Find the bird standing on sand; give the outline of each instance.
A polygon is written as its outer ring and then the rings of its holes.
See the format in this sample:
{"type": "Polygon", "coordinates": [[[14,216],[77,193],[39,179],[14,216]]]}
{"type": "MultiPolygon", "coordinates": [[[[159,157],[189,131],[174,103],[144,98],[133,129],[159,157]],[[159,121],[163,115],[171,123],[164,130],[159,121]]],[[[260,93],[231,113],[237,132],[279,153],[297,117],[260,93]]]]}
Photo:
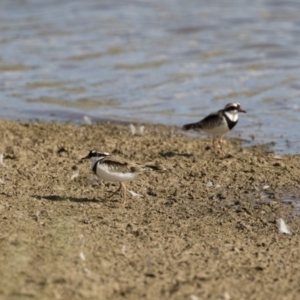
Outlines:
{"type": "Polygon", "coordinates": [[[210,114],[198,122],[184,125],[182,129],[187,130],[193,129],[196,130],[201,130],[212,135],[213,135],[213,148],[214,154],[216,151],[216,140],[218,137],[218,142],[220,145],[221,150],[223,153],[222,143],[222,139],[223,135],[230,131],[237,124],[238,120],[238,113],[241,112],[246,113],[246,111],[242,109],[239,103],[228,103],[223,109],[216,112],[210,114]]]}
{"type": "Polygon", "coordinates": [[[95,150],[91,150],[87,156],[81,159],[90,159],[91,163],[91,168],[94,173],[101,178],[105,180],[115,182],[119,182],[120,186],[109,198],[110,198],[118,192],[122,190],[123,198],[123,206],[126,202],[126,189],[124,181],[130,181],[134,179],[138,174],[145,171],[154,170],[165,170],[161,166],[149,165],[142,166],[132,162],[127,161],[121,158],[116,156],[112,156],[108,153],[104,152],[99,152],[95,150]]]}

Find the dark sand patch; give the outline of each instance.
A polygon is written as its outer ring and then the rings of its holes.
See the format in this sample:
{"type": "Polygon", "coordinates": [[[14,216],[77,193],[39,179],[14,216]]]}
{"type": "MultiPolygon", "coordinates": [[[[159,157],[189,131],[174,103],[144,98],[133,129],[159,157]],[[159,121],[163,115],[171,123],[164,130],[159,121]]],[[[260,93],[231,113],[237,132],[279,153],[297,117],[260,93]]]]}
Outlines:
{"type": "Polygon", "coordinates": [[[209,149],[210,141],[185,137],[178,129],[157,125],[147,125],[143,136],[131,136],[128,126],[104,124],[78,126],[70,124],[36,123],[25,124],[5,121],[0,121],[1,142],[0,153],[4,153],[5,167],[1,166],[0,217],[0,299],[9,299],[297,299],[300,294],[300,272],[299,217],[295,209],[293,200],[287,204],[282,200],[300,198],[299,155],[287,155],[278,159],[264,147],[241,148],[238,141],[229,139],[226,144],[232,156],[216,158],[209,149]],[[123,209],[119,194],[110,200],[106,198],[118,185],[96,180],[94,187],[88,183],[87,176],[91,176],[88,162],[83,163],[79,160],[92,148],[110,152],[140,163],[160,163],[168,169],[162,173],[152,172],[142,175],[135,181],[127,184],[128,189],[145,196],[141,198],[128,196],[128,205],[123,209]],[[279,233],[275,223],[278,218],[283,218],[289,226],[293,234],[289,236],[279,233]]]}

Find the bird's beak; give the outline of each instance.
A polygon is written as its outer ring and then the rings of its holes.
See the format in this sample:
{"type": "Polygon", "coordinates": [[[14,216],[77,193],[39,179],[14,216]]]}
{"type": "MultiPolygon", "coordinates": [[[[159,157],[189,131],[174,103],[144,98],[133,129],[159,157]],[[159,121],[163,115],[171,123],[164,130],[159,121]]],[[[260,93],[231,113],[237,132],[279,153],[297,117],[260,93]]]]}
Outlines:
{"type": "Polygon", "coordinates": [[[80,159],[82,160],[89,159],[90,158],[88,154],[87,156],[86,156],[80,159]]]}
{"type": "Polygon", "coordinates": [[[238,111],[239,112],[246,113],[246,111],[240,108],[238,111]]]}

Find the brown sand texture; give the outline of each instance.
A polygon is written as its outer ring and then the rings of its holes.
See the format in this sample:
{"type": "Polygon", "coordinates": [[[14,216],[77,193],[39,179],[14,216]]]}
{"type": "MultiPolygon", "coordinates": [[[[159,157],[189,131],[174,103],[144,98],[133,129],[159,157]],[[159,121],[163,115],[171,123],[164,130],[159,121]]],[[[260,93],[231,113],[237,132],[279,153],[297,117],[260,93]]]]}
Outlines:
{"type": "Polygon", "coordinates": [[[229,155],[214,155],[211,150],[211,140],[202,136],[188,137],[178,128],[159,125],[146,125],[143,135],[132,135],[128,125],[103,123],[88,125],[64,124],[36,122],[26,123],[0,120],[1,147],[0,187],[0,299],[185,299],[189,300],[212,299],[300,299],[300,242],[299,211],[297,207],[300,191],[299,155],[275,155],[267,146],[242,147],[239,140],[227,138],[226,148],[229,155]],[[79,160],[93,148],[110,153],[141,164],[149,163],[163,165],[167,170],[159,172],[145,172],[132,182],[128,182],[127,204],[123,207],[120,193],[108,200],[110,193],[118,187],[118,183],[106,182],[96,177],[91,171],[89,162],[79,160]],[[284,220],[291,232],[280,232],[278,225],[280,219],[284,220]]]}

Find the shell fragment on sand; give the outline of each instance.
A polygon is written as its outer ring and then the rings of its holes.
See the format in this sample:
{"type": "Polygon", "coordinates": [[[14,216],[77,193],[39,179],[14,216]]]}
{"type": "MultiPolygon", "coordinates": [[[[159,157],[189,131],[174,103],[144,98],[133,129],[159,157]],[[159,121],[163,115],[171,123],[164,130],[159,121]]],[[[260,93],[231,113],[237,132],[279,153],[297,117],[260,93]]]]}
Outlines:
{"type": "Polygon", "coordinates": [[[73,180],[79,176],[79,172],[77,171],[78,172],[74,172],[71,177],[71,180],[73,180]]]}
{"type": "Polygon", "coordinates": [[[79,254],[80,259],[83,261],[87,260],[86,259],[86,258],[83,252],[81,251],[79,254]]]}

